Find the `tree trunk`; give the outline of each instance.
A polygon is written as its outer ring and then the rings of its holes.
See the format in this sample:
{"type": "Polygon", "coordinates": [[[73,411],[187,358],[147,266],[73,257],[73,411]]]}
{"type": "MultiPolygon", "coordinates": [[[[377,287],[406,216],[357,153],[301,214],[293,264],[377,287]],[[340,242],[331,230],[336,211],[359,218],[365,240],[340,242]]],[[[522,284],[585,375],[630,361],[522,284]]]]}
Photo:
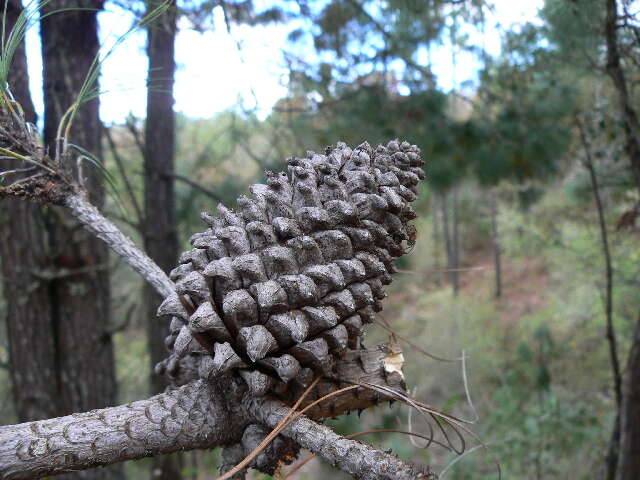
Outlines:
{"type": "Polygon", "coordinates": [[[640,478],[640,357],[640,317],[639,315],[632,341],[632,345],[627,364],[627,377],[625,381],[621,411],[620,432],[620,442],[616,480],[634,480],[640,478]]]}
{"type": "Polygon", "coordinates": [[[432,218],[433,252],[433,266],[435,282],[437,286],[441,285],[442,264],[440,258],[440,250],[441,246],[440,237],[440,232],[437,205],[437,197],[434,193],[433,199],[432,218]]]}
{"type": "MultiPolygon", "coordinates": [[[[147,253],[163,271],[168,272],[177,264],[178,250],[175,211],[174,179],[175,128],[173,91],[175,67],[174,54],[177,14],[175,0],[168,10],[155,22],[149,25],[147,51],[149,61],[147,87],[147,111],[145,128],[144,175],[145,202],[144,207],[144,244],[147,253]]],[[[150,354],[150,376],[151,393],[162,393],[167,386],[166,377],[154,374],[154,368],[167,354],[164,340],[168,333],[168,324],[156,319],[156,310],[163,299],[155,291],[152,286],[147,284],[144,291],[148,346],[150,354]]],[[[170,480],[179,478],[181,467],[180,457],[174,456],[156,458],[152,467],[152,478],[170,480]]]]}
{"type": "Polygon", "coordinates": [[[607,71],[612,80],[618,96],[622,124],[626,139],[625,146],[630,162],[632,176],[638,189],[640,189],[640,121],[629,92],[620,56],[617,31],[618,13],[618,7],[617,0],[605,0],[606,8],[605,35],[607,50],[607,71]]]}
{"type": "Polygon", "coordinates": [[[442,227],[445,244],[445,249],[447,256],[447,269],[454,296],[458,296],[459,286],[459,281],[457,263],[457,244],[457,228],[455,225],[457,222],[457,215],[454,210],[453,229],[450,224],[448,203],[446,194],[442,194],[441,201],[442,227]]]}
{"type": "Polygon", "coordinates": [[[492,246],[494,259],[495,285],[495,297],[500,298],[502,294],[502,281],[501,258],[501,250],[499,234],[497,222],[497,204],[495,192],[490,192],[490,199],[491,221],[492,246]]]}
{"type": "MultiPolygon", "coordinates": [[[[37,332],[39,337],[48,337],[55,345],[54,366],[57,378],[50,388],[56,388],[55,415],[65,415],[115,404],[117,395],[113,348],[110,327],[110,293],[107,246],[87,232],[61,208],[52,208],[45,221],[50,255],[48,291],[51,314],[51,324],[47,330],[37,332]]],[[[71,11],[49,15],[41,20],[45,112],[44,127],[44,140],[50,151],[55,151],[56,134],[62,115],[76,99],[90,66],[98,54],[99,48],[97,13],[102,7],[101,0],[57,0],[49,3],[43,9],[44,13],[59,9],[85,8],[85,11],[71,11]]],[[[99,98],[94,98],[81,106],[73,124],[70,141],[101,157],[99,106],[99,98]]],[[[81,172],[75,171],[74,176],[81,176],[94,204],[101,205],[105,199],[99,176],[92,167],[85,165],[81,172]]],[[[119,467],[74,474],[78,478],[121,478],[122,472],[119,467]]],[[[30,348],[39,348],[31,343],[30,348]]]]}
{"type": "Polygon", "coordinates": [[[447,273],[449,277],[450,282],[452,283],[452,278],[451,274],[452,266],[452,248],[449,225],[449,219],[448,214],[446,194],[443,193],[440,198],[440,202],[442,223],[442,227],[447,264],[447,273]]]}
{"type": "Polygon", "coordinates": [[[585,165],[589,173],[593,193],[595,201],[601,240],[601,246],[604,265],[605,293],[604,305],[606,328],[606,338],[608,346],[613,379],[616,410],[616,416],[607,456],[607,479],[612,480],[616,477],[616,470],[618,462],[620,441],[620,414],[622,402],[622,375],[619,361],[618,348],[613,322],[613,270],[604,208],[596,171],[587,137],[581,122],[576,120],[585,154],[585,165]]]}
{"type": "MultiPolygon", "coordinates": [[[[175,211],[174,178],[175,125],[173,107],[173,89],[175,65],[174,60],[174,43],[176,28],[175,1],[171,8],[159,19],[149,27],[147,49],[149,60],[148,77],[147,116],[145,129],[144,182],[145,193],[144,232],[144,243],[147,254],[163,271],[168,272],[177,264],[178,250],[175,211]]],[[[159,326],[167,322],[158,322],[156,318],[156,310],[162,299],[149,284],[145,289],[145,301],[147,310],[148,338],[152,368],[167,355],[163,340],[168,332],[159,326]]],[[[152,393],[162,392],[167,385],[164,377],[152,374],[151,379],[152,393]]]]}
{"type": "MultiPolygon", "coordinates": [[[[9,74],[9,87],[15,99],[21,105],[24,112],[26,121],[36,124],[37,116],[30,93],[28,68],[24,41],[21,41],[16,50],[9,74]]],[[[7,0],[6,5],[6,31],[8,32],[12,30],[15,23],[23,9],[20,0],[7,0]]]]}
{"type": "Polygon", "coordinates": [[[459,227],[458,194],[457,186],[453,191],[452,204],[452,259],[453,257],[452,266],[452,280],[454,297],[458,295],[460,287],[459,277],[460,269],[460,262],[459,227]]]}
{"type": "MultiPolygon", "coordinates": [[[[50,330],[52,313],[47,286],[36,274],[46,269],[47,258],[40,206],[21,200],[8,198],[0,201],[0,257],[2,261],[2,270],[4,293],[7,303],[6,325],[9,342],[9,357],[14,403],[20,421],[44,419],[56,415],[55,405],[56,391],[51,386],[56,384],[56,373],[54,369],[55,348],[52,336],[39,335],[50,330]]],[[[28,121],[35,122],[36,115],[29,91],[29,81],[24,43],[22,42],[16,51],[9,78],[9,84],[14,97],[22,106],[28,121]]],[[[6,18],[8,31],[13,27],[22,9],[19,0],[10,0],[7,4],[6,18]]],[[[25,167],[17,164],[10,167],[25,167]]]]}

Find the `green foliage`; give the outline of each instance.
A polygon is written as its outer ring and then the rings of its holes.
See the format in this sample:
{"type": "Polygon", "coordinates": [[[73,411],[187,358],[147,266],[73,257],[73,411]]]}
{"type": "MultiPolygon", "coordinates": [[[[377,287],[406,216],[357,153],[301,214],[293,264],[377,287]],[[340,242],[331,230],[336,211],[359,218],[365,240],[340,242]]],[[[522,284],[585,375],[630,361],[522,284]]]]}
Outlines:
{"type": "Polygon", "coordinates": [[[601,31],[605,14],[605,9],[602,4],[594,1],[577,1],[569,2],[562,0],[546,0],[544,7],[541,11],[541,16],[545,22],[545,35],[548,40],[562,58],[571,62],[573,66],[583,70],[591,69],[599,54],[599,50],[603,43],[601,31]]]}
{"type": "MultiPolygon", "coordinates": [[[[573,458],[587,442],[597,436],[602,427],[601,421],[590,408],[587,399],[568,399],[560,386],[554,384],[549,363],[562,352],[554,342],[549,327],[543,324],[535,329],[532,336],[521,341],[508,368],[501,372],[496,380],[499,386],[493,393],[493,406],[483,426],[492,432],[492,437],[498,439],[490,446],[500,460],[504,474],[509,478],[541,478],[561,474],[563,466],[556,461],[564,457],[573,458]]],[[[455,478],[471,478],[466,476],[457,476],[453,473],[455,478]]]]}
{"type": "Polygon", "coordinates": [[[3,97],[12,98],[8,91],[8,82],[10,69],[17,49],[25,37],[27,30],[36,24],[39,19],[39,10],[50,2],[50,0],[33,0],[29,2],[18,16],[12,29],[9,30],[7,23],[7,8],[9,8],[8,2],[5,2],[2,12],[2,32],[0,50],[0,92],[3,97]]]}
{"type": "Polygon", "coordinates": [[[553,67],[558,61],[542,44],[542,30],[528,23],[519,32],[507,34],[503,47],[508,53],[500,59],[488,61],[482,75],[483,80],[479,95],[486,107],[481,113],[479,121],[482,130],[481,141],[473,147],[474,172],[481,183],[493,186],[506,178],[522,183],[529,180],[550,178],[558,171],[558,164],[571,145],[572,129],[572,117],[575,113],[576,91],[574,84],[563,81],[553,67]]]}

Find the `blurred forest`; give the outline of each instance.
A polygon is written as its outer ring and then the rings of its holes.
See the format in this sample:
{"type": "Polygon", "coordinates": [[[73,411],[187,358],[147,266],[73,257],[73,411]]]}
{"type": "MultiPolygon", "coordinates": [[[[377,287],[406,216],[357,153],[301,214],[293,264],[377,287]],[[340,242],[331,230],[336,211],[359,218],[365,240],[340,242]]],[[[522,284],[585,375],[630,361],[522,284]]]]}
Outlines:
{"type": "MultiPolygon", "coordinates": [[[[625,475],[625,441],[640,433],[631,411],[640,409],[639,383],[640,365],[640,109],[640,3],[629,0],[547,0],[533,21],[501,31],[501,54],[490,56],[482,42],[493,7],[483,0],[227,0],[173,2],[170,12],[149,25],[147,119],[130,116],[123,124],[101,125],[94,109],[96,143],[76,141],[101,159],[105,167],[92,177],[105,188],[103,209],[166,270],[173,269],[190,236],[203,228],[200,211],[213,211],[219,202],[231,207],[250,184],[263,180],[264,170],[285,170],[285,159],[343,141],[353,146],[404,138],[422,148],[427,175],[416,208],[417,244],[400,262],[382,314],[404,349],[407,384],[414,396],[439,409],[474,422],[464,455],[398,434],[375,434],[363,438],[401,455],[425,463],[450,480],[498,478],[498,462],[504,479],[639,478],[625,475]],[[221,8],[228,27],[277,23],[291,26],[289,49],[282,53],[289,69],[288,92],[266,117],[241,105],[203,120],[173,114],[174,43],[179,24],[202,30],[211,28],[210,15],[221,8]],[[444,91],[434,73],[433,52],[447,51],[453,74],[453,88],[444,91]],[[460,61],[475,62],[478,81],[455,82],[460,61]]],[[[92,276],[74,262],[61,234],[47,234],[57,238],[30,267],[8,242],[48,243],[32,237],[61,219],[37,220],[28,232],[15,233],[15,207],[6,200],[0,201],[3,297],[0,307],[0,425],[139,399],[164,389],[152,366],[164,356],[164,323],[154,318],[158,298],[131,269],[112,255],[93,282],[108,282],[101,299],[87,300],[89,312],[109,303],[85,328],[102,333],[95,339],[107,353],[94,367],[115,370],[114,387],[95,400],[37,409],[69,379],[34,379],[35,370],[17,375],[19,349],[52,350],[56,369],[74,364],[75,345],[40,345],[57,337],[44,331],[11,333],[11,324],[28,322],[27,310],[37,303],[29,295],[65,289],[76,274],[92,276]],[[15,290],[16,262],[35,277],[15,290]],[[35,399],[32,389],[53,390],[35,399]]],[[[98,474],[108,478],[215,478],[218,459],[216,452],[188,452],[176,457],[128,462],[122,471],[98,474]]],[[[343,435],[377,427],[428,433],[422,419],[396,404],[338,418],[331,423],[343,435]]],[[[314,459],[293,478],[342,478],[329,466],[314,459]]],[[[78,392],[110,381],[108,373],[76,374],[78,392]]],[[[55,49],[54,21],[42,20],[43,53],[55,49]]],[[[366,345],[390,337],[381,327],[369,327],[366,345]]],[[[67,308],[61,301],[51,308],[59,333],[67,308]]],[[[118,4],[141,16],[151,5],[133,1],[118,4]]],[[[44,132],[56,120],[45,102],[44,132]]],[[[96,12],[54,14],[51,19],[82,15],[96,16],[96,12]]],[[[86,355],[93,355],[93,337],[86,337],[86,355]]],[[[112,2],[95,1],[94,8],[110,8],[112,2]]],[[[201,101],[225,92],[205,91],[201,101]]]]}

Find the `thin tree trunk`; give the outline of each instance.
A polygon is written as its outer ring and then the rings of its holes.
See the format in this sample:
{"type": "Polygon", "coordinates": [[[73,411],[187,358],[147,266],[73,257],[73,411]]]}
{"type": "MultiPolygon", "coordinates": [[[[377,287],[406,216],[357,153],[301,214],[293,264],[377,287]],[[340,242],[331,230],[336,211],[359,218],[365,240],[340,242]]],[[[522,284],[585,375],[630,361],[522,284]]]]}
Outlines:
{"type": "Polygon", "coordinates": [[[442,266],[440,256],[441,252],[440,251],[441,246],[440,237],[440,228],[439,230],[440,223],[438,219],[437,198],[434,193],[433,201],[432,216],[432,228],[433,250],[433,266],[435,282],[437,286],[441,285],[441,273],[442,266]]]}
{"type": "MultiPolygon", "coordinates": [[[[112,339],[109,330],[111,317],[108,263],[108,251],[105,244],[87,232],[61,208],[54,208],[46,218],[47,235],[50,248],[50,269],[52,273],[48,286],[52,316],[51,327],[38,334],[51,338],[55,346],[54,366],[57,378],[50,388],[56,388],[56,415],[64,415],[115,404],[117,393],[112,339]]],[[[62,115],[76,99],[87,73],[99,50],[97,13],[103,6],[101,0],[58,0],[48,3],[43,9],[44,13],[59,9],[83,8],[83,11],[69,11],[46,16],[41,21],[45,111],[44,128],[44,141],[51,151],[55,150],[56,134],[62,115]]],[[[71,140],[101,158],[99,99],[93,98],[80,107],[71,131],[71,140]]],[[[81,175],[93,203],[99,206],[104,202],[104,193],[98,173],[88,165],[74,175],[81,175]]],[[[122,468],[111,467],[72,475],[77,478],[122,478],[122,468]]]]}
{"type": "MultiPolygon", "coordinates": [[[[175,67],[174,54],[177,14],[175,0],[164,15],[149,26],[147,51],[149,60],[148,68],[147,111],[145,130],[144,173],[145,204],[144,209],[144,242],[147,253],[161,269],[168,273],[177,263],[178,251],[175,211],[174,178],[175,130],[173,87],[175,67]]],[[[164,340],[168,332],[168,324],[157,320],[155,312],[162,299],[148,283],[144,291],[146,315],[147,335],[151,366],[151,393],[161,393],[167,386],[166,377],[154,374],[154,366],[166,356],[164,340]]],[[[156,458],[152,467],[152,478],[167,480],[180,478],[181,463],[178,456],[156,458]]]]}
{"type": "Polygon", "coordinates": [[[497,220],[497,204],[495,192],[490,192],[490,199],[491,221],[492,245],[494,260],[495,284],[495,297],[500,298],[502,294],[502,280],[501,257],[501,248],[497,220]]]}
{"type": "Polygon", "coordinates": [[[454,251],[449,218],[449,214],[446,194],[442,194],[441,199],[441,204],[442,226],[445,249],[447,260],[447,269],[449,278],[453,291],[454,295],[457,295],[457,285],[454,266],[455,261],[454,258],[454,251]]]}
{"type": "Polygon", "coordinates": [[[589,173],[598,216],[598,220],[601,240],[601,246],[604,263],[605,291],[605,304],[606,338],[608,343],[610,360],[612,370],[617,414],[607,456],[608,479],[613,480],[616,476],[616,466],[618,462],[620,437],[620,429],[618,424],[620,419],[620,412],[622,401],[622,377],[619,360],[617,341],[613,324],[613,272],[611,255],[609,245],[604,208],[594,164],[589,144],[581,122],[577,120],[580,136],[585,153],[585,165],[589,173]]]}
{"type": "Polygon", "coordinates": [[[619,451],[616,480],[635,480],[640,478],[640,361],[640,315],[639,315],[632,340],[632,344],[627,363],[627,376],[625,380],[621,411],[619,451]]]}
{"type": "MultiPolygon", "coordinates": [[[[178,250],[175,211],[174,176],[175,126],[173,107],[174,59],[174,43],[176,27],[176,13],[175,4],[156,22],[149,27],[147,48],[149,59],[148,77],[147,116],[145,129],[144,182],[145,191],[144,220],[144,243],[147,254],[165,272],[170,271],[177,263],[178,250]]],[[[145,290],[145,302],[147,307],[148,327],[148,337],[152,367],[166,356],[164,338],[168,332],[159,327],[155,312],[162,299],[150,285],[145,290]]],[[[152,393],[162,392],[167,385],[163,377],[151,374],[152,393]]]]}
{"type": "Polygon", "coordinates": [[[640,189],[640,121],[632,99],[629,93],[624,71],[621,61],[617,35],[618,7],[617,0],[604,0],[606,6],[605,35],[607,50],[607,71],[612,80],[618,96],[622,124],[626,139],[625,147],[631,164],[631,172],[637,187],[640,189]]]}
{"type": "Polygon", "coordinates": [[[456,186],[453,191],[452,202],[452,273],[452,283],[454,296],[458,295],[460,287],[459,276],[460,264],[459,260],[460,256],[459,232],[458,190],[456,186]]]}

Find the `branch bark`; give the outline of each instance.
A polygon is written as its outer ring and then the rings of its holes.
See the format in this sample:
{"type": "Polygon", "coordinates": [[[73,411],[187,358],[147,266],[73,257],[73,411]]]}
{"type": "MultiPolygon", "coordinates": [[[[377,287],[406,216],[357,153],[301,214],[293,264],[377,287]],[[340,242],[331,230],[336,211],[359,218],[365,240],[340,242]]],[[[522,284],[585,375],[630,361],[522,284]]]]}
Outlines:
{"type": "Polygon", "coordinates": [[[232,419],[228,412],[224,391],[199,380],[172,391],[125,405],[40,421],[0,427],[0,477],[4,480],[29,479],[112,464],[117,462],[188,449],[209,448],[232,440],[231,435],[241,431],[237,416],[232,419]]]}
{"type": "MultiPolygon", "coordinates": [[[[215,383],[196,380],[172,391],[129,404],[40,421],[0,427],[0,480],[27,479],[98,467],[124,461],[184,450],[211,448],[240,441],[245,426],[256,421],[272,428],[290,409],[279,400],[255,397],[242,401],[244,391],[232,377],[215,383]]],[[[421,471],[406,464],[392,455],[383,453],[354,441],[344,439],[327,428],[306,417],[300,417],[284,433],[302,446],[310,449],[345,471],[367,478],[421,479],[421,471]]],[[[403,391],[403,378],[399,373],[386,373],[384,367],[384,345],[367,350],[347,352],[345,360],[337,365],[338,376],[346,382],[367,382],[403,391]]],[[[364,389],[358,396],[351,391],[340,395],[331,402],[338,409],[316,408],[309,411],[312,418],[320,420],[352,409],[369,407],[389,398],[364,389]]],[[[329,380],[317,386],[319,393],[334,388],[336,383],[329,380]]]]}
{"type": "MultiPolygon", "coordinates": [[[[337,434],[327,427],[302,416],[281,432],[303,447],[321,456],[332,465],[357,478],[365,480],[410,480],[431,479],[435,478],[432,472],[427,468],[413,466],[403,461],[393,454],[378,451],[367,445],[354,440],[347,439],[337,434]]],[[[273,428],[286,416],[290,410],[278,402],[267,398],[251,398],[247,406],[247,414],[252,416],[256,421],[273,428]]]]}
{"type": "Polygon", "coordinates": [[[74,216],[86,229],[104,242],[117,254],[122,258],[148,281],[162,297],[166,297],[175,291],[175,285],[163,271],[143,252],[112,222],[102,215],[100,211],[87,200],[77,194],[67,195],[64,200],[64,204],[74,216]]]}

